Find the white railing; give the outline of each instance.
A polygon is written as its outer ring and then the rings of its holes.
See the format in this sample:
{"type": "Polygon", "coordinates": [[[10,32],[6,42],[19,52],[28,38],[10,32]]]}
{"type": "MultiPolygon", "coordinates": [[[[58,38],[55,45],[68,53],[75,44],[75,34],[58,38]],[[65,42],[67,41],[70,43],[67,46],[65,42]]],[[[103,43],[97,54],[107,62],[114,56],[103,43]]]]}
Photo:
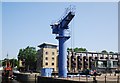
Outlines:
{"type": "Polygon", "coordinates": [[[65,11],[59,19],[52,21],[51,25],[54,25],[55,23],[59,23],[58,24],[67,16],[69,12],[73,12],[71,13],[74,14],[76,9],[75,5],[71,5],[67,8],[65,8],[65,11]]]}

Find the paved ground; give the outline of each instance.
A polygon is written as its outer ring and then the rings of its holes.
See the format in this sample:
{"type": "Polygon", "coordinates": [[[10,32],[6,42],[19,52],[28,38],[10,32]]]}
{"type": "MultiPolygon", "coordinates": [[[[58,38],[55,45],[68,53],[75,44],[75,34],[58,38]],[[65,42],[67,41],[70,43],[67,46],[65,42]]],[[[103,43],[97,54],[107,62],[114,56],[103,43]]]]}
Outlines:
{"type": "MultiPolygon", "coordinates": [[[[117,74],[116,76],[113,74],[110,75],[110,74],[103,74],[101,76],[98,76],[96,78],[97,81],[102,81],[101,83],[104,83],[105,82],[105,76],[106,76],[106,81],[111,81],[111,82],[107,82],[107,83],[111,83],[112,82],[112,83],[120,83],[120,75],[117,74]],[[119,76],[119,80],[118,80],[118,76],[119,76]],[[119,81],[119,82],[118,81],[119,81]]],[[[81,76],[80,77],[75,77],[75,76],[70,78],[56,78],[56,79],[74,80],[74,81],[88,81],[89,83],[90,81],[93,82],[93,78],[94,76],[88,77],[87,78],[85,76],[83,77],[81,76]]],[[[20,83],[20,82],[18,82],[18,81],[14,80],[11,81],[11,80],[9,80],[9,83],[20,83]]],[[[0,73],[0,83],[1,83],[2,80],[2,78],[0,73]]],[[[34,73],[31,74],[31,76],[33,76],[33,78],[34,78],[34,73]]],[[[54,76],[53,78],[55,78],[54,76]]],[[[0,71],[1,72],[1,71],[0,71]]],[[[34,80],[34,79],[33,79],[34,80]]],[[[98,83],[99,83],[99,82],[98,83]]]]}
{"type": "MultiPolygon", "coordinates": [[[[102,81],[105,82],[105,80],[107,81],[111,81],[111,82],[117,82],[117,83],[120,83],[120,75],[116,75],[115,77],[114,74],[112,74],[110,75],[110,74],[108,74],[106,75],[106,74],[102,74],[101,76],[96,76],[96,79],[97,81],[102,81]],[[119,80],[118,80],[118,76],[119,76],[119,80]],[[106,79],[105,79],[105,76],[106,76],[106,79]],[[118,82],[119,81],[119,82],[118,82]]],[[[85,76],[84,77],[71,77],[71,78],[57,78],[58,79],[74,80],[74,81],[88,81],[89,83],[90,81],[93,82],[93,78],[95,76],[87,77],[87,78],[85,76]]]]}

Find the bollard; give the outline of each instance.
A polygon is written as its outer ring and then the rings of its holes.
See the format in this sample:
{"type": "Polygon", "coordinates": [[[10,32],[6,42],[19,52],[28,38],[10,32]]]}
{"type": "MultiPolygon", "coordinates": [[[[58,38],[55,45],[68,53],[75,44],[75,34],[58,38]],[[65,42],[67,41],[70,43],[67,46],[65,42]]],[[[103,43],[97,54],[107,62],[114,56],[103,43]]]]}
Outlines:
{"type": "Polygon", "coordinates": [[[96,77],[97,76],[93,77],[93,83],[97,83],[96,77]]]}
{"type": "Polygon", "coordinates": [[[106,83],[106,75],[105,77],[105,83],[106,83]]]}

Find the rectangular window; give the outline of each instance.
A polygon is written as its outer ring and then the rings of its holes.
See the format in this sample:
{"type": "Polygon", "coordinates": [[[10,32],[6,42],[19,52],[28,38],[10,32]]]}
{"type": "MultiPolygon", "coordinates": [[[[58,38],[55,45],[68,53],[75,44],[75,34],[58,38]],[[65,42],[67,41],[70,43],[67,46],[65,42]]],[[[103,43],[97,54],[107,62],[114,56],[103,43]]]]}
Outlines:
{"type": "Polygon", "coordinates": [[[55,63],[52,63],[52,67],[54,64],[55,63]]]}
{"type": "Polygon", "coordinates": [[[52,60],[54,60],[54,57],[52,57],[52,60]]]}
{"type": "Polygon", "coordinates": [[[45,63],[45,65],[48,65],[48,63],[45,63]]]}
{"type": "Polygon", "coordinates": [[[47,60],[48,60],[48,57],[44,58],[47,60]]]}
{"type": "Polygon", "coordinates": [[[52,52],[52,56],[53,55],[56,53],[52,52]]]}
{"type": "Polygon", "coordinates": [[[117,65],[118,62],[117,61],[113,61],[113,67],[118,67],[118,63],[117,65]]]}
{"type": "Polygon", "coordinates": [[[45,52],[46,55],[48,55],[48,52],[45,52]]]}
{"type": "Polygon", "coordinates": [[[98,61],[98,67],[107,67],[107,61],[98,61]]]}

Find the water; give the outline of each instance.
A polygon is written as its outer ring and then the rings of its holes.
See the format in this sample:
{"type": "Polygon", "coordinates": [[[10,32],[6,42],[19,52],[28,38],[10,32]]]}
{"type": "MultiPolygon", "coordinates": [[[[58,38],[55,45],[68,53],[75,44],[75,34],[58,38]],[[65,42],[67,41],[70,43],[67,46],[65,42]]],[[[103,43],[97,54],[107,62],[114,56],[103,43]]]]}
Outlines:
{"type": "Polygon", "coordinates": [[[1,83],[22,83],[15,80],[4,80],[3,82],[3,79],[1,83]]]}
{"type": "Polygon", "coordinates": [[[14,79],[13,80],[7,79],[3,78],[5,79],[2,79],[2,82],[0,82],[1,83],[37,83],[37,82],[33,80],[31,81],[21,81],[23,82],[19,81],[18,81],[14,79]]]}
{"type": "Polygon", "coordinates": [[[2,78],[1,76],[2,79],[0,83],[20,83],[22,82],[18,82],[18,81],[13,79],[13,80],[6,78],[2,78]]]}
{"type": "Polygon", "coordinates": [[[17,81],[18,80],[13,80],[2,78],[2,71],[0,69],[0,83],[22,83],[17,81]]]}
{"type": "MultiPolygon", "coordinates": [[[[36,75],[33,74],[32,76],[32,73],[30,78],[32,78],[28,81],[26,81],[22,82],[24,81],[20,82],[22,81],[18,78],[18,80],[14,79],[13,80],[3,77],[2,79],[2,74],[0,74],[0,83],[37,83],[37,77],[35,81],[34,76],[36,75]],[[18,81],[19,80],[21,81],[18,81]]],[[[24,78],[23,77],[23,79],[24,79],[24,78]]]]}
{"type": "Polygon", "coordinates": [[[0,83],[37,83],[37,82],[33,80],[29,81],[21,81],[23,82],[13,79],[13,80],[6,78],[2,78],[2,79],[0,83]]]}

